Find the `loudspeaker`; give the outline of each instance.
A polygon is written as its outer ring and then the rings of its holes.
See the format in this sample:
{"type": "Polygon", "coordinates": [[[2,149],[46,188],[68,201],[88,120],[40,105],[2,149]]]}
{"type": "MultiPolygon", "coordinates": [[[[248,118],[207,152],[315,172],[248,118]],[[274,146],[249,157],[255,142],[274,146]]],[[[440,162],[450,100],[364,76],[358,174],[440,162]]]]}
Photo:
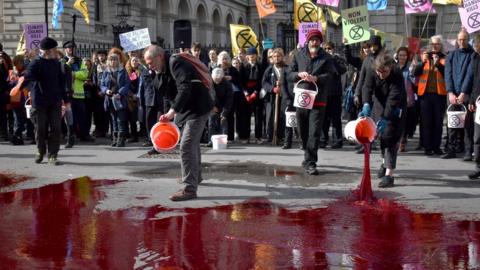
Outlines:
{"type": "Polygon", "coordinates": [[[177,48],[190,48],[192,43],[192,31],[191,22],[188,20],[177,20],[175,21],[174,22],[174,47],[177,48]]]}

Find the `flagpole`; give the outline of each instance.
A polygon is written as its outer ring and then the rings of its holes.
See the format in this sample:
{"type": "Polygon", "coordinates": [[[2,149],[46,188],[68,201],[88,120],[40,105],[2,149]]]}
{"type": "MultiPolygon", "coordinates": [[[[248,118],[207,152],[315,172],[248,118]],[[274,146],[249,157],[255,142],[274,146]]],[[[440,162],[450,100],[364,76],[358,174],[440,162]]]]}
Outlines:
{"type": "Polygon", "coordinates": [[[404,9],[405,19],[405,28],[406,32],[405,33],[407,38],[409,36],[408,29],[408,15],[404,9]]]}
{"type": "Polygon", "coordinates": [[[428,11],[427,16],[420,35],[419,38],[422,39],[423,33],[426,27],[427,21],[428,23],[429,16],[433,7],[433,5],[431,5],[428,11]]]}
{"type": "Polygon", "coordinates": [[[47,37],[49,33],[48,32],[48,24],[49,26],[48,19],[48,0],[45,0],[44,3],[44,13],[45,17],[46,29],[47,37]]]}
{"type": "Polygon", "coordinates": [[[262,34],[262,40],[265,40],[265,33],[264,33],[262,20],[259,14],[260,29],[260,30],[262,34]]]}

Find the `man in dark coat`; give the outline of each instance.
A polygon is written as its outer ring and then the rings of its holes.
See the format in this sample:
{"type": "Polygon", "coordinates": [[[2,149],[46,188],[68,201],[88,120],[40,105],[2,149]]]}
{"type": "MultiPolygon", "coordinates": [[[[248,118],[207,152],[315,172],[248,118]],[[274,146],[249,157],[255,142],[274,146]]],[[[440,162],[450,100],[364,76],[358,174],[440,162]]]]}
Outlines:
{"type": "MultiPolygon", "coordinates": [[[[145,106],[145,109],[147,134],[150,134],[150,130],[156,123],[160,115],[164,114],[169,109],[168,99],[175,96],[176,90],[175,80],[173,78],[169,69],[168,63],[169,55],[161,50],[161,48],[157,46],[152,46],[145,50],[144,58],[148,68],[143,71],[140,78],[139,89],[140,102],[142,102],[141,106],[145,106]],[[166,93],[173,93],[169,95],[166,93]]],[[[157,154],[156,150],[153,148],[148,151],[148,155],[157,154]]],[[[152,146],[150,141],[144,146],[152,146]]]]}
{"type": "Polygon", "coordinates": [[[396,162],[399,143],[405,127],[407,101],[404,83],[403,76],[400,70],[395,68],[395,61],[389,54],[381,54],[376,58],[373,68],[369,69],[366,74],[365,81],[362,91],[363,108],[359,115],[360,116],[368,117],[372,114],[370,109],[373,103],[373,118],[377,124],[377,134],[380,139],[380,144],[383,161],[377,176],[382,179],[378,186],[382,188],[388,187],[392,187],[394,183],[393,172],[396,167],[396,162]]]}
{"type": "Polygon", "coordinates": [[[214,95],[213,84],[207,67],[195,57],[187,53],[179,53],[171,56],[169,62],[170,70],[177,86],[177,93],[168,112],[160,117],[160,121],[171,121],[175,116],[175,122],[182,128],[182,134],[180,146],[180,151],[183,188],[169,197],[173,201],[182,201],[196,198],[198,185],[202,181],[201,168],[201,161],[200,142],[202,134],[209,116],[214,106],[214,95]]]}
{"type": "Polygon", "coordinates": [[[311,110],[303,108],[297,108],[296,114],[298,127],[304,151],[304,160],[302,163],[306,173],[310,175],[318,175],[317,165],[318,155],[318,147],[321,129],[325,113],[326,101],[328,89],[331,85],[329,82],[333,77],[335,70],[331,56],[324,51],[320,46],[323,40],[322,32],[316,29],[313,29],[308,32],[306,46],[295,54],[290,65],[290,71],[288,78],[290,82],[295,83],[301,80],[305,82],[301,87],[305,89],[315,89],[314,83],[318,86],[318,92],[316,96],[311,110]]]}
{"type": "MultiPolygon", "coordinates": [[[[469,102],[469,111],[473,113],[476,111],[476,114],[480,113],[476,102],[480,95],[480,35],[475,35],[473,39],[473,47],[475,51],[472,61],[472,65],[473,81],[472,91],[469,102]]],[[[471,179],[476,179],[480,178],[480,124],[475,121],[474,124],[474,143],[475,171],[469,174],[468,177],[471,179]]],[[[475,115],[476,120],[478,115],[475,115]]]]}
{"type": "Polygon", "coordinates": [[[35,160],[36,163],[41,163],[48,150],[48,160],[50,164],[58,165],[57,156],[60,147],[61,131],[61,113],[62,99],[67,103],[65,83],[65,79],[62,73],[61,65],[57,58],[56,50],[58,43],[53,38],[45,37],[40,44],[40,55],[31,62],[27,69],[25,76],[25,80],[29,85],[30,93],[32,101],[32,107],[31,116],[36,128],[35,135],[38,151],[35,160]],[[48,146],[46,142],[48,139],[48,146]]]}
{"type": "Polygon", "coordinates": [[[212,70],[212,78],[214,83],[215,97],[215,104],[212,112],[209,117],[208,124],[208,132],[209,140],[208,145],[209,147],[213,146],[211,139],[211,135],[222,134],[227,134],[228,130],[228,126],[227,117],[231,110],[233,102],[233,94],[232,85],[229,81],[224,78],[224,71],[220,68],[217,67],[212,70]]]}

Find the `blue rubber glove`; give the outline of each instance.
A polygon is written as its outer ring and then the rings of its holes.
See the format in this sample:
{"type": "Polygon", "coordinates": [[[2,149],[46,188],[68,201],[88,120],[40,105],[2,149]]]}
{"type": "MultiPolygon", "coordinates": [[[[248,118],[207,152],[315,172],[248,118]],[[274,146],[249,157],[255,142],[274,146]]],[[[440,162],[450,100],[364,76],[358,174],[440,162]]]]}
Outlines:
{"type": "Polygon", "coordinates": [[[379,136],[383,134],[387,125],[387,120],[385,118],[381,118],[377,123],[377,133],[379,136]]]}
{"type": "Polygon", "coordinates": [[[398,118],[401,118],[402,114],[402,109],[399,108],[395,108],[393,111],[393,115],[398,118]]]}
{"type": "Polygon", "coordinates": [[[362,109],[358,115],[360,117],[370,117],[371,115],[371,108],[370,104],[366,103],[364,104],[362,109]]]}

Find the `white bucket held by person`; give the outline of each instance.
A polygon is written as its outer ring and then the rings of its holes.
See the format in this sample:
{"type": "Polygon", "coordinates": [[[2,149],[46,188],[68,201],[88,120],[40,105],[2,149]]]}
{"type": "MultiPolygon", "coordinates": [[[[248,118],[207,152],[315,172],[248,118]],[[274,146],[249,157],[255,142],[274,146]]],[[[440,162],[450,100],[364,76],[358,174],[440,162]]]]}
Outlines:
{"type": "Polygon", "coordinates": [[[459,105],[455,104],[450,104],[447,109],[447,118],[448,128],[464,128],[465,122],[465,118],[467,111],[466,107],[462,104],[459,105]],[[453,111],[450,109],[454,107],[460,107],[463,109],[460,111],[453,111]],[[453,105],[458,105],[456,106],[453,105]]]}
{"type": "Polygon", "coordinates": [[[294,128],[297,127],[296,111],[291,111],[285,110],[286,127],[290,127],[294,128]]]}
{"type": "Polygon", "coordinates": [[[316,83],[312,83],[314,84],[316,89],[315,91],[302,88],[298,87],[299,83],[304,81],[306,80],[299,80],[295,85],[293,90],[295,95],[294,98],[294,106],[298,108],[307,109],[312,109],[314,104],[315,98],[318,93],[318,87],[316,83]]]}
{"type": "Polygon", "coordinates": [[[228,136],[224,134],[219,134],[221,135],[212,135],[211,137],[212,145],[212,149],[215,150],[226,149],[227,147],[228,140],[228,136]]]}
{"type": "Polygon", "coordinates": [[[480,104],[480,95],[476,100],[475,104],[476,108],[475,115],[475,123],[479,125],[480,125],[480,110],[479,112],[480,104]]]}
{"type": "Polygon", "coordinates": [[[31,111],[32,107],[31,102],[31,98],[28,98],[25,103],[26,115],[27,119],[30,119],[31,117],[31,111]]]}
{"type": "Polygon", "coordinates": [[[344,133],[346,139],[352,142],[363,144],[364,143],[371,143],[374,139],[376,135],[376,125],[374,121],[369,117],[360,117],[353,121],[348,122],[345,127],[344,133]]]}

